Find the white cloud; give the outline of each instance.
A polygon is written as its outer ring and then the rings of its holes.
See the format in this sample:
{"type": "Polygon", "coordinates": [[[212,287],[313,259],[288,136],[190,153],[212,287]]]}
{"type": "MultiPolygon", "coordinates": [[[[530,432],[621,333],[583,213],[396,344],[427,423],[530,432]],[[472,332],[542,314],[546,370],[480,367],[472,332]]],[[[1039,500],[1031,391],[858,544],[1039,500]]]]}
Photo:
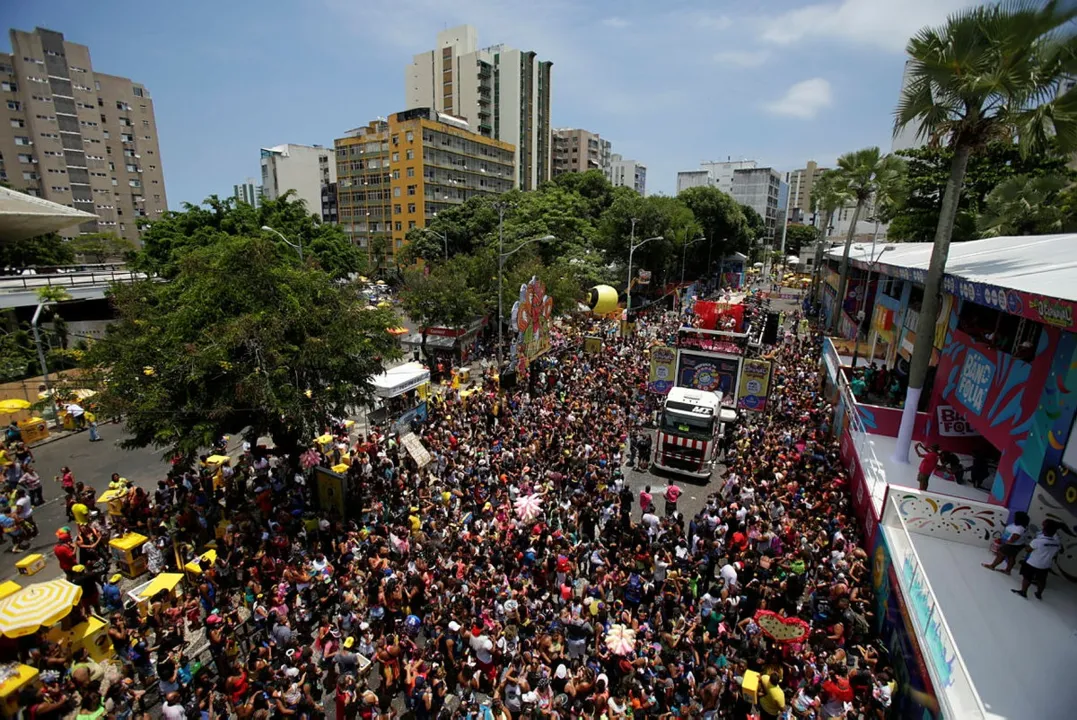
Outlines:
{"type": "Polygon", "coordinates": [[[713,58],[716,63],[724,65],[744,68],[751,67],[758,67],[767,61],[772,54],[766,50],[760,50],[758,51],[725,51],[715,54],[713,58]]]}
{"type": "Polygon", "coordinates": [[[626,28],[630,25],[629,21],[623,18],[614,16],[607,18],[602,21],[602,24],[608,27],[616,29],[622,29],[626,28]]]}
{"type": "Polygon", "coordinates": [[[940,25],[952,11],[977,3],[973,0],[843,0],[839,2],[819,3],[799,8],[765,20],[762,33],[763,40],[780,45],[787,45],[809,38],[849,41],[856,44],[874,46],[893,52],[903,52],[909,38],[924,26],[940,25]]]}
{"type": "Polygon", "coordinates": [[[794,117],[804,119],[812,119],[823,109],[830,106],[832,102],[832,93],[830,83],[822,78],[813,78],[793,84],[786,92],[783,97],[764,106],[767,111],[773,114],[794,117]]]}

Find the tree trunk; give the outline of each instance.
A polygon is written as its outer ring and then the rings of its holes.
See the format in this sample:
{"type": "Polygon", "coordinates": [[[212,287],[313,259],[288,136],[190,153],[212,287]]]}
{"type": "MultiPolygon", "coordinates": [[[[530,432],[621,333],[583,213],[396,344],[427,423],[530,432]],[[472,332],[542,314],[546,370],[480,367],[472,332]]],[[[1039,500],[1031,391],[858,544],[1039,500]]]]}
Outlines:
{"type": "Polygon", "coordinates": [[[864,201],[862,199],[857,202],[845,242],[840,270],[839,284],[834,307],[831,317],[829,330],[831,335],[836,335],[843,312],[842,307],[848,279],[849,254],[864,201]]]}
{"type": "Polygon", "coordinates": [[[971,151],[970,147],[959,145],[955,150],[950,174],[945,191],[924,290],[923,300],[918,320],[914,349],[910,363],[910,377],[894,457],[896,461],[907,463],[917,409],[929,366],[933,347],[935,326],[939,307],[939,297],[962,187],[971,151]]]}

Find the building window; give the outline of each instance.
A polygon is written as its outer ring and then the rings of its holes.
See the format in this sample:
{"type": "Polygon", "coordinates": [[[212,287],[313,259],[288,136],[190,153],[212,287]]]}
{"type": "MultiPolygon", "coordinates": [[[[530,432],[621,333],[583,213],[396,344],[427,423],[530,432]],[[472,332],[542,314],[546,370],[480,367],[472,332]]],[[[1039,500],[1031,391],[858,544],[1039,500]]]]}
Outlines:
{"type": "Polygon", "coordinates": [[[142,97],[144,96],[142,88],[136,87],[132,87],[132,91],[134,96],[138,97],[142,97]]]}
{"type": "Polygon", "coordinates": [[[408,206],[408,213],[415,213],[416,211],[416,204],[414,203],[409,203],[408,206]]]}
{"type": "Polygon", "coordinates": [[[21,104],[17,101],[8,101],[7,106],[9,110],[18,111],[21,109],[21,104]]]}
{"type": "Polygon", "coordinates": [[[18,158],[21,163],[25,163],[29,164],[33,163],[33,157],[28,154],[18,154],[18,158]]]}
{"type": "Polygon", "coordinates": [[[0,90],[4,91],[13,92],[17,91],[17,84],[13,82],[8,82],[0,82],[0,90]]]}
{"type": "Polygon", "coordinates": [[[408,167],[406,170],[406,176],[410,178],[415,176],[415,168],[413,167],[408,167]]]}
{"type": "Polygon", "coordinates": [[[17,128],[21,128],[25,127],[25,121],[19,118],[12,118],[10,121],[11,126],[17,128]]]}
{"type": "Polygon", "coordinates": [[[395,179],[399,179],[400,177],[400,173],[399,169],[394,169],[392,172],[392,178],[395,179]]]}
{"type": "MultiPolygon", "coordinates": [[[[396,231],[400,231],[404,228],[402,228],[402,223],[401,221],[397,221],[394,223],[394,227],[396,231]]],[[[399,248],[399,243],[398,246],[399,248]]]]}
{"type": "Polygon", "coordinates": [[[33,144],[29,137],[21,136],[15,136],[14,139],[15,145],[20,146],[29,146],[33,144]]]}
{"type": "Polygon", "coordinates": [[[395,204],[394,207],[394,211],[393,209],[394,214],[401,214],[402,210],[402,208],[401,204],[395,204]]]}
{"type": "Polygon", "coordinates": [[[412,149],[407,149],[405,155],[406,160],[413,160],[414,158],[414,150],[412,149]]]}
{"type": "Polygon", "coordinates": [[[393,197],[400,197],[401,195],[401,190],[399,187],[395,187],[394,189],[393,187],[393,197]]]}
{"type": "Polygon", "coordinates": [[[399,144],[399,135],[393,135],[391,138],[392,145],[394,145],[395,146],[399,144]]]}
{"type": "Polygon", "coordinates": [[[410,197],[415,195],[417,190],[417,186],[415,185],[408,185],[407,188],[407,193],[410,197]]]}
{"type": "Polygon", "coordinates": [[[397,152],[393,152],[391,157],[391,161],[395,163],[400,161],[399,160],[399,153],[397,152]]]}

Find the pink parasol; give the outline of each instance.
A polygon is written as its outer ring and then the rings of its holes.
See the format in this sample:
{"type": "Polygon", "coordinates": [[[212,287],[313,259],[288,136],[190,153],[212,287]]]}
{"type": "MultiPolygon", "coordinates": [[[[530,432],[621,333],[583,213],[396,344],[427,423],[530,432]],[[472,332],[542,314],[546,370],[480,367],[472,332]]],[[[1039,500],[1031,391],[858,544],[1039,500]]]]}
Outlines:
{"type": "Polygon", "coordinates": [[[514,507],[517,517],[526,522],[531,522],[539,517],[542,513],[542,497],[539,493],[538,494],[523,495],[515,500],[514,507]]]}
{"type": "Polygon", "coordinates": [[[321,460],[319,453],[313,449],[309,449],[300,455],[300,463],[305,469],[309,469],[319,464],[321,460]]]}
{"type": "Polygon", "coordinates": [[[636,640],[636,631],[622,624],[613,624],[605,637],[605,642],[608,649],[613,653],[617,655],[626,655],[630,654],[634,651],[636,640]]]}

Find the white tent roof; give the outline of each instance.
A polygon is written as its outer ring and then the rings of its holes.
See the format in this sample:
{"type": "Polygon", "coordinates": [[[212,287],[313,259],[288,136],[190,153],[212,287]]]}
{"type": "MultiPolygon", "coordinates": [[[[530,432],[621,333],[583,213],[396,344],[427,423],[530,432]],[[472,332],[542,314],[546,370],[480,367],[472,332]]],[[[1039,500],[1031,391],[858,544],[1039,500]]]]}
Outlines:
{"type": "Polygon", "coordinates": [[[389,369],[371,379],[370,383],[373,387],[375,395],[382,398],[389,398],[398,396],[421,385],[430,380],[430,371],[419,362],[409,362],[389,369]]]}
{"type": "MultiPolygon", "coordinates": [[[[951,244],[945,274],[956,278],[1061,300],[1077,301],[1077,233],[1052,235],[999,237],[951,244]]],[[[883,251],[887,243],[876,243],[874,255],[877,259],[876,270],[893,275],[888,270],[907,269],[916,273],[927,273],[933,243],[896,243],[891,250],[883,251]]],[[[850,248],[850,261],[859,267],[867,269],[873,253],[870,243],[857,243],[850,248]]],[[[844,248],[839,245],[829,251],[830,257],[840,260],[844,248]]]]}
{"type": "Polygon", "coordinates": [[[66,206],[6,188],[0,187],[0,241],[24,239],[56,231],[81,223],[96,219],[96,215],[67,207],[66,206]]]}

